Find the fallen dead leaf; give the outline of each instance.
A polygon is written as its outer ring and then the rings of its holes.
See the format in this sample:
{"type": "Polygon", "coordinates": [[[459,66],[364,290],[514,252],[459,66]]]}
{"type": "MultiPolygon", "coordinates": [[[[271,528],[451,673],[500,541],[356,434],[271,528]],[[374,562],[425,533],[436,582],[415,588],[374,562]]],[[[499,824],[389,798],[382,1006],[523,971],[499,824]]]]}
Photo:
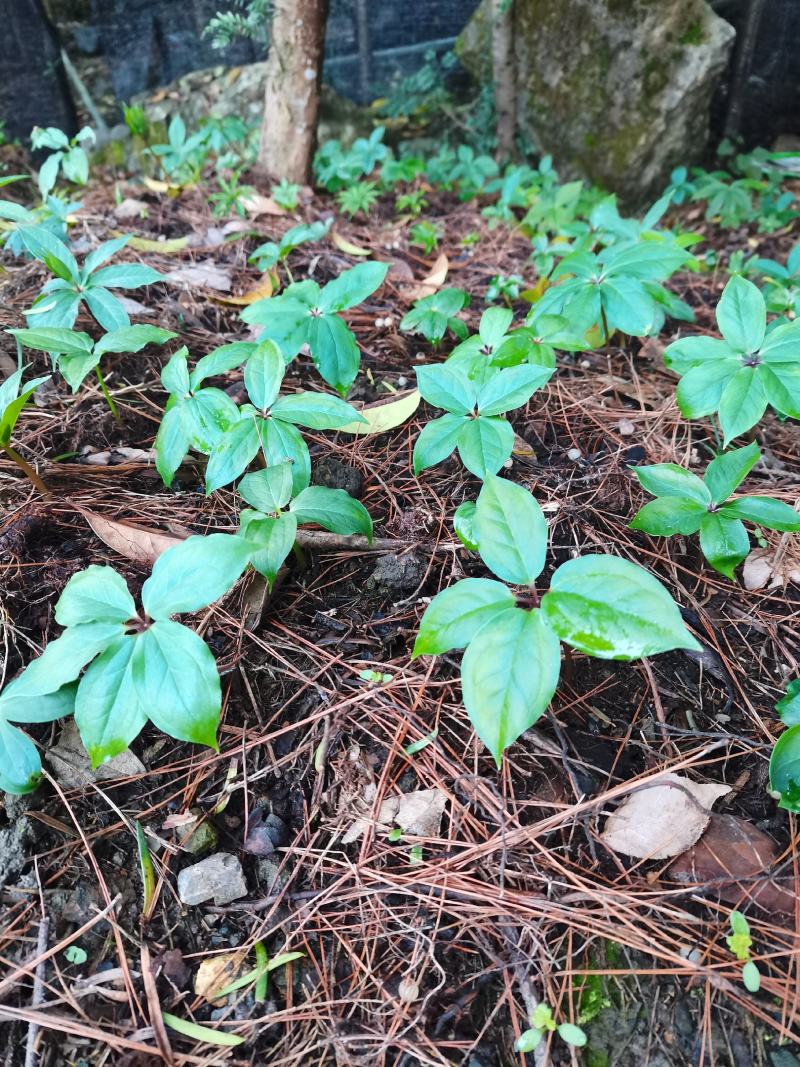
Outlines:
{"type": "Polygon", "coordinates": [[[113,520],[82,508],[78,508],[96,535],[109,547],[125,557],[144,564],[152,565],[161,553],[181,542],[184,538],[139,526],[125,521],[113,520]]]}
{"type": "Polygon", "coordinates": [[[155,308],[149,308],[130,297],[115,294],[116,298],[122,305],[129,316],[138,317],[151,316],[155,314],[155,308]]]}
{"type": "Polygon", "coordinates": [[[164,276],[165,280],[181,284],[207,288],[222,292],[230,292],[233,283],[229,274],[210,260],[197,263],[177,268],[164,276]]]}
{"type": "Polygon", "coordinates": [[[449,260],[445,253],[440,253],[431,271],[418,285],[404,290],[403,295],[410,302],[432,295],[445,284],[449,270],[449,260]]]}
{"type": "Polygon", "coordinates": [[[421,398],[417,389],[395,394],[388,398],[362,405],[352,404],[366,420],[366,423],[352,422],[339,428],[341,432],[357,435],[365,435],[383,433],[403,424],[412,416],[419,406],[421,398]]]}
{"type": "Polygon", "coordinates": [[[224,1002],[225,997],[221,1000],[214,994],[237,978],[242,968],[242,953],[227,953],[217,956],[204,959],[201,963],[195,976],[194,985],[195,993],[211,1004],[224,1002]]]}
{"type": "MultiPolygon", "coordinates": [[[[174,255],[186,249],[189,244],[189,236],[171,239],[156,240],[134,236],[130,236],[126,247],[142,252],[157,253],[168,255],[174,255]]],[[[123,236],[125,232],[113,230],[112,235],[116,237],[123,236]]]]}
{"type": "Polygon", "coordinates": [[[286,210],[282,208],[271,198],[258,193],[252,195],[240,198],[240,203],[245,209],[251,217],[258,217],[262,215],[283,216],[287,214],[286,210]]]}
{"type": "MultiPolygon", "coordinates": [[[[409,834],[424,837],[435,837],[439,835],[441,821],[447,799],[446,795],[437,789],[414,791],[385,799],[381,804],[378,813],[377,822],[381,828],[389,829],[393,822],[409,834]]],[[[342,844],[348,844],[358,840],[370,825],[371,820],[359,818],[351,825],[342,838],[342,844]]]]}
{"type": "Polygon", "coordinates": [[[392,259],[389,263],[389,270],[387,276],[388,280],[401,284],[414,282],[414,275],[411,267],[408,262],[402,259],[392,259]]]}
{"type": "Polygon", "coordinates": [[[724,901],[736,904],[746,897],[768,911],[794,915],[796,897],[792,875],[778,878],[769,872],[779,855],[778,847],[772,838],[745,820],[732,815],[712,814],[706,831],[697,842],[666,869],[666,874],[680,883],[694,884],[702,891],[715,893],[724,901]]]}
{"type": "Polygon", "coordinates": [[[370,249],[366,249],[356,245],[346,239],[339,234],[335,228],[331,230],[330,237],[332,242],[338,249],[346,254],[356,256],[366,256],[370,255],[370,249]]]}
{"type": "Polygon", "coordinates": [[[649,860],[671,858],[685,852],[698,840],[708,824],[711,816],[710,808],[714,801],[730,791],[730,786],[714,783],[697,783],[686,777],[670,773],[661,777],[651,785],[641,787],[629,795],[607,819],[601,838],[606,846],[629,857],[649,860]]]}
{"type": "Polygon", "coordinates": [[[247,306],[259,300],[271,297],[278,284],[277,273],[269,272],[264,275],[259,283],[254,287],[243,294],[238,296],[216,297],[217,302],[229,305],[242,306],[247,306]]]}
{"type": "Polygon", "coordinates": [[[745,560],[742,574],[745,588],[750,591],[755,591],[766,587],[770,589],[783,586],[789,582],[800,584],[800,564],[789,556],[788,551],[779,555],[774,548],[754,549],[745,560]]]}
{"type": "Polygon", "coordinates": [[[119,446],[115,449],[95,452],[82,452],[78,461],[87,465],[106,466],[114,466],[129,463],[140,463],[147,464],[155,462],[155,450],[132,448],[125,446],[119,446]]]}
{"type": "Polygon", "coordinates": [[[144,217],[148,211],[148,206],[143,200],[127,197],[113,208],[113,214],[118,220],[123,221],[144,217]]]}

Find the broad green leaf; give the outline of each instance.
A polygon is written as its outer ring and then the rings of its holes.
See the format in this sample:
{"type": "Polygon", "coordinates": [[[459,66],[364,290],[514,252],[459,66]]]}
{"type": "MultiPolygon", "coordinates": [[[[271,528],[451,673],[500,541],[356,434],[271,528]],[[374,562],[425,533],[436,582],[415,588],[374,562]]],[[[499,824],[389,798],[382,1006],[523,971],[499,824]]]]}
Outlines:
{"type": "MultiPolygon", "coordinates": [[[[213,654],[200,637],[185,626],[171,620],[159,619],[139,637],[142,648],[142,674],[139,685],[150,720],[162,731],[177,739],[206,745],[218,750],[216,735],[221,707],[221,685],[213,654]]],[[[250,548],[238,538],[231,537],[242,545],[249,558],[250,548]]]]}
{"type": "Polygon", "coordinates": [[[477,395],[475,385],[467,376],[455,367],[444,364],[433,364],[419,367],[416,372],[418,387],[421,395],[429,404],[457,415],[466,415],[474,410],[477,402],[477,395]]]}
{"type": "Polygon", "coordinates": [[[96,767],[124,751],[145,725],[148,715],[146,699],[142,687],[143,662],[142,658],[141,635],[124,635],[117,638],[89,666],[79,684],[75,702],[75,721],[93,766],[96,767]]]}
{"type": "Polygon", "coordinates": [[[647,466],[631,467],[641,485],[654,496],[663,497],[688,498],[705,507],[712,502],[711,494],[700,477],[673,462],[647,466]]]}
{"type": "Polygon", "coordinates": [[[549,590],[542,599],[541,607],[551,627],[562,640],[589,655],[604,659],[628,660],[679,648],[701,651],[701,647],[685,628],[677,605],[665,587],[644,569],[630,562],[613,556],[596,554],[570,560],[560,566],[553,575],[549,590]]]}
{"type": "Polygon", "coordinates": [[[703,554],[711,566],[720,573],[733,580],[735,568],[747,557],[750,549],[749,537],[745,528],[741,521],[724,517],[723,511],[705,515],[700,527],[700,543],[703,554]]]}
{"type": "Polygon", "coordinates": [[[790,322],[785,322],[769,330],[759,353],[760,358],[767,363],[792,363],[797,364],[800,359],[800,320],[795,319],[790,322]]]}
{"type": "Polygon", "coordinates": [[[310,318],[307,328],[307,342],[310,348],[313,360],[324,380],[334,387],[341,395],[345,395],[357,375],[360,363],[360,353],[355,337],[343,320],[333,315],[310,318]]]}
{"type": "MultiPolygon", "coordinates": [[[[784,697],[776,703],[775,708],[786,727],[800,725],[800,678],[791,681],[788,685],[784,697]]],[[[9,713],[8,717],[13,718],[9,713]]]]}
{"type": "Polygon", "coordinates": [[[280,568],[291,551],[296,539],[298,520],[293,514],[284,513],[272,518],[267,518],[256,514],[243,526],[242,535],[248,542],[252,550],[251,561],[254,568],[267,579],[270,589],[273,584],[280,568]]]}
{"type": "Polygon", "coordinates": [[[309,486],[298,494],[290,503],[290,510],[297,520],[298,524],[315,523],[332,532],[343,535],[360,534],[372,540],[372,519],[363,504],[348,494],[345,490],[316,486],[309,486]]]}
{"type": "Polygon", "coordinates": [[[664,496],[649,502],[638,511],[629,525],[631,529],[640,530],[655,536],[670,536],[676,534],[690,535],[698,531],[703,517],[707,512],[707,508],[692,499],[664,496]]]}
{"type": "Polygon", "coordinates": [[[238,487],[239,494],[253,507],[266,514],[277,512],[288,504],[292,494],[292,465],[286,461],[249,474],[244,477],[238,487]]]}
{"type": "Polygon", "coordinates": [[[740,497],[723,506],[717,513],[726,518],[733,518],[752,522],[772,530],[793,532],[800,530],[800,514],[787,504],[766,496],[740,497]]]}
{"type": "Polygon", "coordinates": [[[160,375],[162,384],[169,394],[181,398],[185,397],[191,390],[188,366],[188,349],[184,346],[177,350],[163,367],[160,375]]]}
{"type": "Polygon", "coordinates": [[[99,270],[91,275],[91,287],[100,286],[107,288],[118,288],[129,289],[151,284],[162,280],[162,275],[154,269],[143,264],[133,263],[119,263],[99,270]]]}
{"type": "Polygon", "coordinates": [[[770,790],[780,796],[779,807],[794,813],[800,813],[800,726],[792,726],[781,735],[776,743],[771,756],[769,766],[770,790]]]}
{"type": "Polygon", "coordinates": [[[721,504],[733,493],[760,458],[760,449],[755,442],[744,447],[732,450],[718,456],[709,463],[703,478],[715,504],[721,504]]]}
{"type": "Polygon", "coordinates": [[[33,696],[17,695],[16,683],[20,680],[16,678],[4,688],[0,698],[0,717],[15,723],[40,723],[49,722],[71,715],[74,710],[76,687],[75,683],[68,683],[55,692],[33,696]]]}
{"type": "Polygon", "coordinates": [[[70,627],[56,639],[50,641],[41,656],[31,661],[14,683],[16,696],[36,696],[56,692],[66,684],[77,678],[84,666],[123,633],[123,626],[119,623],[96,622],[70,627]]]}
{"type": "Polygon", "coordinates": [[[83,297],[91,313],[104,330],[111,332],[130,325],[129,317],[121,302],[106,289],[99,286],[87,289],[83,293],[83,297]]]}
{"type": "Polygon", "coordinates": [[[726,447],[730,441],[758,423],[763,416],[767,405],[767,400],[757,368],[746,366],[737,371],[725,388],[721,396],[719,406],[719,421],[724,434],[724,443],[726,447]]]}
{"type": "Polygon", "coordinates": [[[500,765],[503,751],[536,722],[548,707],[557,687],[560,670],[560,648],[558,639],[539,610],[525,611],[515,609],[500,613],[486,623],[469,643],[463,657],[461,671],[463,701],[477,734],[500,765]]]}
{"type": "Polygon", "coordinates": [[[515,599],[513,593],[502,583],[490,579],[466,578],[436,595],[426,609],[420,624],[412,655],[414,657],[425,654],[436,655],[455,649],[466,647],[486,623],[501,613],[515,610],[515,599]]]}
{"type": "Polygon", "coordinates": [[[95,347],[95,351],[99,356],[108,352],[117,353],[137,353],[150,344],[163,344],[179,335],[171,331],[148,324],[134,324],[109,332],[99,339],[95,347]]]}
{"type": "Polygon", "coordinates": [[[513,320],[513,313],[510,309],[493,307],[485,310],[481,317],[479,328],[479,339],[482,345],[494,351],[503,340],[513,320]]]}
{"type": "Polygon", "coordinates": [[[85,352],[80,355],[59,355],[57,365],[59,371],[69,386],[73,394],[77,392],[85,378],[100,363],[100,354],[96,350],[89,352],[85,352]]]}
{"type": "Polygon", "coordinates": [[[686,372],[678,384],[676,391],[676,400],[682,415],[689,419],[704,417],[718,410],[723,393],[740,368],[741,363],[737,359],[713,360],[694,367],[686,372]]]}
{"type": "Polygon", "coordinates": [[[72,327],[77,317],[82,297],[72,289],[67,287],[59,290],[41,294],[34,302],[32,308],[23,312],[29,324],[41,327],[72,327]]]}
{"type": "Polygon", "coordinates": [[[800,364],[764,364],[759,367],[759,374],[763,388],[770,403],[778,412],[791,418],[800,419],[800,364]]]}
{"type": "Polygon", "coordinates": [[[55,618],[60,625],[66,627],[97,622],[124,623],[136,617],[136,607],[124,579],[110,566],[92,565],[70,577],[55,607],[55,618]]]}
{"type": "Polygon", "coordinates": [[[147,614],[153,619],[165,619],[174,614],[193,613],[216,601],[234,585],[249,561],[249,548],[238,536],[223,534],[211,534],[206,536],[195,535],[165,551],[156,560],[151,575],[144,584],[142,591],[142,603],[147,614]]]}
{"type": "Polygon", "coordinates": [[[282,421],[314,429],[338,429],[355,423],[366,424],[366,420],[350,404],[338,397],[323,393],[302,392],[281,397],[272,405],[271,416],[282,421]]]}
{"type": "Polygon", "coordinates": [[[59,327],[34,327],[36,328],[8,330],[21,344],[29,348],[50,353],[67,354],[75,356],[84,356],[92,351],[93,345],[92,337],[85,333],[59,327]]]}
{"type": "Polygon", "coordinates": [[[453,520],[454,530],[461,542],[469,551],[478,551],[478,544],[475,529],[475,523],[476,505],[475,501],[466,500],[455,511],[453,520]]]}
{"type": "Polygon", "coordinates": [[[291,424],[269,418],[263,423],[262,450],[269,466],[289,461],[292,466],[292,475],[293,493],[296,495],[309,485],[311,476],[311,466],[308,448],[298,430],[291,424]]]}
{"type": "Polygon", "coordinates": [[[222,435],[210,455],[206,470],[205,488],[207,496],[233,481],[245,471],[259,450],[260,444],[259,430],[264,421],[251,415],[245,415],[222,435]]]}
{"type": "Polygon", "coordinates": [[[41,227],[33,229],[23,228],[18,231],[20,238],[28,251],[36,258],[43,262],[54,275],[68,282],[76,282],[80,272],[76,261],[70,250],[60,239],[41,227]]]}
{"type": "Polygon", "coordinates": [[[674,244],[663,241],[642,241],[620,248],[613,245],[598,257],[604,262],[607,274],[615,276],[615,280],[620,276],[646,281],[656,281],[666,278],[686,263],[691,257],[690,253],[674,244]]]}
{"type": "Polygon", "coordinates": [[[531,585],[543,570],[547,545],[547,523],[537,502],[526,489],[502,478],[488,476],[477,499],[474,526],[480,555],[487,567],[501,579],[515,585],[531,585]]]}
{"type": "Polygon", "coordinates": [[[739,275],[733,275],[726,285],[716,309],[717,323],[725,339],[736,351],[749,354],[758,351],[764,339],[766,326],[766,309],[763,296],[756,286],[739,275]]]}
{"type": "Polygon", "coordinates": [[[466,468],[478,478],[484,479],[489,475],[496,474],[512,454],[514,443],[514,433],[510,423],[501,417],[482,416],[466,420],[459,435],[457,445],[459,455],[466,468]]]}
{"type": "Polygon", "coordinates": [[[285,372],[286,366],[281,350],[275,341],[268,338],[261,342],[245,364],[244,379],[248,395],[255,407],[264,412],[272,406],[277,398],[285,372]]]}
{"type": "Polygon", "coordinates": [[[244,1038],[237,1035],[214,1029],[208,1026],[204,1026],[175,1016],[169,1013],[163,1012],[162,1017],[167,1026],[186,1037],[194,1041],[198,1041],[213,1045],[234,1047],[244,1043],[244,1038]]]}
{"type": "Polygon", "coordinates": [[[189,451],[190,441],[184,426],[183,406],[179,403],[166,411],[162,419],[155,441],[156,467],[165,485],[170,486],[177,470],[189,451]]]}
{"type": "Polygon", "coordinates": [[[437,464],[447,458],[454,450],[466,421],[466,417],[448,413],[425,424],[416,441],[413,454],[414,475],[418,475],[421,471],[437,464]]]}
{"type": "MultiPolygon", "coordinates": [[[[19,417],[28,400],[39,386],[49,379],[49,375],[28,381],[20,395],[9,403],[0,408],[0,446],[8,444],[19,417]]],[[[22,375],[20,370],[10,377],[8,382],[19,381],[17,374],[22,375]]]]}
{"type": "Polygon", "coordinates": [[[315,283],[300,282],[290,286],[281,296],[258,301],[243,310],[241,317],[247,323],[265,325],[260,338],[270,337],[278,343],[287,362],[294,358],[302,346],[308,339],[308,333],[312,320],[311,312],[316,306],[319,290],[315,283]]]}
{"type": "Polygon", "coordinates": [[[320,310],[327,314],[344,310],[361,303],[381,286],[388,270],[388,264],[371,261],[358,264],[345,271],[326,285],[321,292],[318,306],[320,310]]]}
{"type": "Polygon", "coordinates": [[[602,305],[605,311],[609,330],[618,329],[631,336],[643,336],[653,332],[655,309],[654,301],[641,282],[633,278],[624,276],[617,276],[606,280],[600,286],[602,305]]]}
{"type": "Polygon", "coordinates": [[[480,413],[485,416],[499,415],[525,404],[537,389],[544,385],[552,375],[554,370],[527,364],[501,370],[490,378],[480,389],[477,399],[477,407],[480,413]]]}
{"type": "Polygon", "coordinates": [[[211,387],[201,389],[185,400],[182,406],[183,412],[183,427],[190,439],[192,447],[206,455],[210,454],[219,443],[225,433],[241,419],[240,410],[230,396],[221,390],[211,387]]]}
{"type": "Polygon", "coordinates": [[[201,358],[196,364],[190,376],[190,388],[195,391],[205,379],[214,376],[223,374],[237,368],[251,356],[258,346],[255,342],[240,341],[221,346],[201,358]]]}
{"type": "Polygon", "coordinates": [[[123,235],[102,243],[86,256],[83,265],[83,276],[87,277],[95,271],[128,244],[131,235],[123,235]]]}
{"type": "Polygon", "coordinates": [[[0,790],[17,795],[31,793],[37,786],[41,777],[41,762],[35,745],[27,735],[0,717],[0,790]]]}

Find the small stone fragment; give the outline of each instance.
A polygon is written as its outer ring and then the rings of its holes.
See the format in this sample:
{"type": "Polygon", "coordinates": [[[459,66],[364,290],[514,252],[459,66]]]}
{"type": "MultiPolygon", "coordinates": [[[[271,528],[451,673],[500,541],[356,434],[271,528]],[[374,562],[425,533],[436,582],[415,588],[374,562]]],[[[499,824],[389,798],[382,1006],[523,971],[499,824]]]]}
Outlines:
{"type": "Polygon", "coordinates": [[[145,773],[146,768],[134,753],[127,749],[100,766],[92,770],[90,758],[83,745],[74,719],[67,719],[62,729],[57,744],[52,748],[45,752],[45,758],[52,766],[59,783],[67,789],[80,788],[92,782],[135,776],[145,773]]]}
{"type": "Polygon", "coordinates": [[[212,898],[215,905],[220,906],[245,896],[248,891],[242,868],[238,858],[231,854],[217,853],[179,872],[177,882],[178,894],[183,904],[198,905],[212,898]]]}

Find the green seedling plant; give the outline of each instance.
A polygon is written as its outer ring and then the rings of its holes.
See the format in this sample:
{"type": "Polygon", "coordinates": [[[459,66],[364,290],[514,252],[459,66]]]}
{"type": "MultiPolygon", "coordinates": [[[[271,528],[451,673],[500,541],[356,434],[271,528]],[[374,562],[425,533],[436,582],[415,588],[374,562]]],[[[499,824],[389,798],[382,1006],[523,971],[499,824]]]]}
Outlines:
{"type": "Polygon", "coordinates": [[[289,229],[278,242],[266,242],[257,247],[248,258],[248,262],[254,263],[260,271],[265,272],[272,269],[280,263],[286,260],[292,251],[305,244],[312,243],[322,240],[329,232],[333,223],[333,215],[325,220],[316,221],[312,223],[302,223],[289,229]]]}
{"type": "Polygon", "coordinates": [[[328,140],[318,149],[313,162],[313,169],[317,182],[330,192],[337,192],[361,178],[370,175],[378,164],[388,157],[389,150],[383,143],[384,127],[376,127],[369,138],[357,138],[348,149],[343,149],[341,143],[335,139],[328,140]]]}
{"type": "Polygon", "coordinates": [[[515,1049],[523,1054],[535,1051],[547,1033],[557,1032],[563,1041],[567,1044],[574,1047],[584,1047],[587,1042],[587,1037],[584,1031],[577,1025],[570,1023],[556,1024],[551,1008],[543,1002],[538,1004],[530,1018],[530,1028],[523,1032],[515,1045],[515,1049]]]}
{"type": "Polygon", "coordinates": [[[425,161],[419,157],[407,157],[400,159],[395,159],[390,150],[381,167],[380,178],[382,187],[386,190],[391,190],[401,183],[410,185],[425,173],[425,161]]]}
{"type": "Polygon", "coordinates": [[[280,389],[287,367],[280,348],[274,340],[267,339],[259,343],[247,360],[244,370],[244,382],[250,403],[243,405],[235,422],[217,438],[210,450],[205,482],[207,495],[233,481],[241,475],[260,451],[269,466],[287,458],[291,463],[293,491],[298,494],[310,484],[311,466],[308,448],[297,426],[318,430],[336,429],[349,424],[366,421],[353,407],[337,396],[306,391],[280,396],[280,389]]]}
{"type": "Polygon", "coordinates": [[[438,223],[427,220],[420,220],[410,227],[409,234],[409,245],[421,248],[425,255],[430,255],[436,250],[442,237],[442,229],[438,223]]]}
{"type": "Polygon", "coordinates": [[[47,723],[73,714],[76,688],[73,683],[66,685],[57,691],[45,695],[27,696],[19,693],[20,679],[15,679],[7,684],[0,695],[0,790],[19,795],[33,791],[39,783],[42,771],[39,753],[35,744],[16,724],[47,723]]]}
{"type": "Polygon", "coordinates": [[[227,173],[223,170],[218,168],[217,175],[218,190],[210,194],[208,199],[212,206],[212,214],[217,218],[225,218],[234,213],[243,218],[247,215],[245,201],[255,192],[254,187],[240,184],[241,171],[234,170],[227,173]]]}
{"type": "Polygon", "coordinates": [[[725,444],[757,425],[769,405],[780,415],[800,419],[800,320],[790,322],[775,320],[768,326],[764,297],[755,285],[738,275],[733,275],[726,285],[716,309],[717,324],[723,337],[691,336],[674,342],[665,351],[665,364],[681,376],[676,393],[677,405],[685,418],[694,419],[717,413],[725,444]]]}
{"type": "Polygon", "coordinates": [[[691,535],[699,532],[701,550],[708,563],[719,573],[733,580],[735,570],[746,558],[750,550],[750,541],[742,519],[768,529],[787,532],[800,530],[800,514],[787,504],[767,496],[745,496],[729,499],[761,456],[759,447],[754,443],[722,454],[710,462],[702,479],[679,465],[668,463],[632,468],[641,485],[657,498],[644,505],[631,522],[630,527],[656,536],[691,535]]]}
{"type": "Polygon", "coordinates": [[[23,229],[19,232],[24,245],[34,258],[43,262],[56,277],[47,282],[29,310],[24,313],[30,326],[72,328],[83,304],[104,330],[109,332],[130,326],[130,319],[122,303],[111,293],[110,289],[131,289],[161,281],[161,275],[151,267],[137,263],[104,264],[128,243],[130,234],[103,243],[87,255],[81,268],[65,243],[39,227],[34,230],[23,229]]]}
{"type": "Polygon", "coordinates": [[[695,192],[695,184],[689,177],[688,170],[685,166],[681,166],[674,169],[671,173],[670,178],[670,182],[665,191],[665,195],[669,196],[673,204],[680,205],[692,199],[695,192]]]}
{"type": "Polygon", "coordinates": [[[93,145],[96,139],[94,132],[90,127],[84,127],[71,139],[60,129],[53,127],[34,127],[31,136],[31,146],[33,150],[49,149],[51,152],[40,167],[38,175],[38,184],[42,199],[46,200],[56,184],[60,173],[65,180],[80,185],[85,185],[89,175],[89,160],[85,145],[93,145]]]}
{"type": "Polygon", "coordinates": [[[111,567],[93,565],[76,574],[67,583],[55,607],[55,619],[64,629],[3,693],[8,702],[7,717],[13,721],[33,721],[20,718],[33,698],[47,698],[55,710],[57,696],[80,677],[74,696],[74,718],[94,768],[125,750],[149,721],[174,738],[218,748],[216,736],[221,706],[221,683],[212,651],[194,631],[172,619],[172,615],[196,613],[220,598],[233,586],[250,561],[254,547],[236,535],[193,536],[162,553],[142,589],[142,611],[138,610],[123,578],[111,567]]]}
{"type": "Polygon", "coordinates": [[[287,362],[291,361],[304,345],[308,345],[314,363],[324,380],[344,396],[354,381],[360,365],[360,352],[355,337],[339,313],[363,302],[381,286],[389,265],[369,260],[345,271],[322,288],[310,279],[291,284],[280,296],[258,301],[244,310],[242,317],[246,323],[264,326],[261,337],[273,339],[280,347],[287,362]]]}
{"type": "Polygon", "coordinates": [[[443,338],[449,328],[459,339],[464,340],[468,335],[467,325],[456,315],[470,303],[470,296],[462,289],[447,287],[417,300],[400,322],[400,329],[407,332],[420,334],[432,344],[437,345],[443,338]]]}
{"type": "Polygon", "coordinates": [[[731,934],[726,937],[726,942],[734,957],[743,963],[742,972],[742,980],[745,987],[750,993],[758,993],[761,983],[761,977],[758,968],[751,955],[752,941],[749,924],[742,912],[735,910],[730,913],[730,922],[731,934]]]}
{"type": "Polygon", "coordinates": [[[779,807],[796,814],[800,813],[800,678],[790,682],[783,698],[777,702],[776,707],[782,721],[787,728],[780,736],[773,749],[769,765],[770,793],[779,802],[779,807]]]}
{"type": "Polygon", "coordinates": [[[54,193],[46,198],[43,203],[30,209],[16,202],[4,200],[0,200],[0,220],[6,220],[0,224],[0,244],[15,256],[25,256],[26,250],[22,235],[23,231],[44,231],[65,243],[68,239],[68,219],[82,206],[80,202],[71,202],[54,193]]]}
{"type": "Polygon", "coordinates": [[[746,265],[746,272],[752,276],[760,276],[765,279],[764,294],[767,311],[796,318],[800,310],[800,241],[793,246],[784,265],[772,259],[757,257],[749,260],[746,265]]]}
{"type": "Polygon", "coordinates": [[[525,283],[523,278],[517,274],[506,275],[498,274],[492,278],[487,289],[485,299],[487,303],[502,301],[508,305],[518,299],[525,283]]]}
{"type": "Polygon", "coordinates": [[[596,554],[570,559],[555,570],[548,591],[541,596],[536,584],[546,562],[548,527],[538,503],[525,488],[488,474],[476,502],[463,503],[456,513],[456,531],[468,548],[476,549],[485,565],[499,580],[467,577],[434,597],[422,618],[412,656],[440,655],[454,649],[465,649],[461,666],[462,698],[473,727],[500,767],[503,752],[546,711],[557,689],[560,671],[560,641],[587,655],[606,660],[632,660],[679,648],[698,650],[702,648],[685,627],[678,607],[664,586],[645,569],[612,555],[596,554]]]}
{"type": "Polygon", "coordinates": [[[424,189],[418,188],[406,192],[397,196],[395,200],[395,209],[398,214],[410,215],[416,217],[420,215],[429,205],[424,189]]]}
{"type": "Polygon", "coordinates": [[[301,187],[296,183],[291,182],[284,177],[277,184],[273,185],[270,191],[270,196],[275,203],[285,211],[292,213],[297,210],[299,203],[299,196],[301,187]]]}
{"type": "Polygon", "coordinates": [[[487,191],[487,187],[491,180],[497,177],[499,169],[497,163],[490,155],[478,154],[469,146],[461,144],[456,151],[456,158],[449,175],[449,184],[455,187],[460,200],[465,201],[473,199],[487,191]]]}
{"type": "Polygon", "coordinates": [[[50,354],[54,369],[62,375],[74,394],[91,371],[95,372],[105,397],[113,414],[118,418],[118,410],[106,387],[100,367],[101,358],[108,353],[137,353],[150,344],[162,344],[176,337],[175,333],[147,324],[136,324],[122,327],[104,335],[96,342],[86,333],[58,327],[44,327],[8,330],[23,346],[50,354]]]}
{"type": "Polygon", "coordinates": [[[418,437],[414,448],[413,459],[415,474],[441,462],[457,450],[462,463],[475,476],[482,479],[497,472],[511,456],[514,444],[514,431],[505,414],[527,403],[533,393],[547,383],[555,368],[527,364],[499,369],[480,383],[469,378],[458,366],[447,363],[419,367],[417,371],[417,385],[421,395],[430,405],[445,409],[445,414],[427,423],[418,437]]]}
{"type": "Polygon", "coordinates": [[[167,143],[152,146],[147,150],[156,157],[165,175],[171,180],[181,185],[194,184],[199,180],[208,152],[206,132],[200,129],[189,136],[184,120],[177,114],[172,118],[167,131],[167,143]]]}
{"type": "Polygon", "coordinates": [[[360,214],[366,218],[372,208],[379,199],[379,192],[377,183],[370,181],[358,181],[337,191],[335,198],[340,209],[351,219],[360,214]]]}
{"type": "Polygon", "coordinates": [[[42,496],[49,496],[49,490],[37,473],[11,444],[16,425],[23,409],[37,388],[49,379],[49,375],[33,379],[22,385],[24,368],[20,367],[0,384],[0,448],[26,476],[42,496]]]}
{"type": "Polygon", "coordinates": [[[272,588],[280,569],[295,545],[299,525],[314,523],[337,535],[361,535],[371,541],[373,529],[371,517],[363,504],[349,495],[345,490],[309,485],[296,492],[293,463],[279,462],[247,475],[239,483],[238,491],[251,508],[242,510],[240,517],[240,534],[253,548],[251,563],[272,588]]]}
{"type": "Polygon", "coordinates": [[[756,218],[758,213],[753,196],[754,191],[760,187],[760,183],[753,179],[733,179],[724,171],[700,172],[695,181],[691,199],[695,201],[707,201],[705,216],[708,220],[718,219],[723,227],[734,229],[756,218]]]}

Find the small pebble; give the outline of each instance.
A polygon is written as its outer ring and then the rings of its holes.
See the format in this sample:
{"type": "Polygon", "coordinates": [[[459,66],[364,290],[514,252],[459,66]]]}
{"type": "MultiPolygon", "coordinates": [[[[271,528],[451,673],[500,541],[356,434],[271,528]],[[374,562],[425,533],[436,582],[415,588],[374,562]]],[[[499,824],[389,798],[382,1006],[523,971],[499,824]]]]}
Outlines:
{"type": "Polygon", "coordinates": [[[631,436],[635,431],[635,427],[632,421],[628,419],[621,419],[618,424],[619,433],[624,436],[631,436]]]}
{"type": "Polygon", "coordinates": [[[217,853],[180,871],[177,880],[178,895],[183,904],[196,905],[212,899],[218,907],[247,895],[248,891],[241,864],[235,855],[224,853],[217,853]]]}
{"type": "Polygon", "coordinates": [[[580,459],[582,454],[580,449],[574,448],[570,448],[566,454],[568,459],[572,461],[576,461],[580,459]]]}

